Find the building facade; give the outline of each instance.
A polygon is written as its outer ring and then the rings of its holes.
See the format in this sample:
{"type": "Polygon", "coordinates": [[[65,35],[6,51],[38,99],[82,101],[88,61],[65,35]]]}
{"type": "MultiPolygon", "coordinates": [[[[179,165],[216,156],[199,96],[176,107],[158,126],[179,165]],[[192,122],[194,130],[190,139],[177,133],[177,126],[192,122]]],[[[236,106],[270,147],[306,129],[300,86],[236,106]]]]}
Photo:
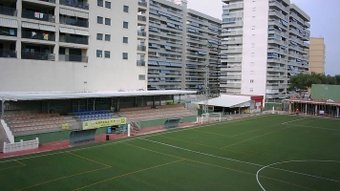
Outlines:
{"type": "Polygon", "coordinates": [[[290,76],[295,75],[299,73],[308,71],[308,53],[309,47],[308,43],[310,34],[309,16],[288,0],[270,0],[256,1],[234,0],[223,0],[222,32],[221,36],[222,40],[221,51],[221,80],[220,82],[221,92],[232,94],[263,95],[268,100],[284,98],[288,95],[288,85],[290,76]]]}
{"type": "Polygon", "coordinates": [[[171,90],[182,89],[200,91],[208,84],[210,92],[218,93],[219,85],[219,38],[221,21],[196,11],[188,9],[186,1],[164,0],[92,0],[5,0],[0,2],[0,91],[101,91],[124,90],[171,90]]]}
{"type": "Polygon", "coordinates": [[[310,41],[309,60],[309,72],[313,73],[312,72],[320,74],[325,74],[325,47],[324,38],[320,38],[312,37],[311,39],[310,37],[310,41]]]}
{"type": "Polygon", "coordinates": [[[113,1],[105,0],[39,0],[5,0],[0,2],[0,91],[102,91],[147,89],[147,68],[145,64],[147,57],[146,47],[147,43],[146,33],[140,30],[147,28],[147,5],[146,1],[124,0],[117,0],[113,1]]]}
{"type": "Polygon", "coordinates": [[[177,1],[163,0],[150,0],[149,23],[149,30],[148,89],[181,89],[203,91],[207,85],[210,92],[215,94],[219,92],[219,48],[220,42],[219,37],[221,29],[221,21],[217,19],[193,10],[187,8],[187,2],[182,0],[177,1]]]}

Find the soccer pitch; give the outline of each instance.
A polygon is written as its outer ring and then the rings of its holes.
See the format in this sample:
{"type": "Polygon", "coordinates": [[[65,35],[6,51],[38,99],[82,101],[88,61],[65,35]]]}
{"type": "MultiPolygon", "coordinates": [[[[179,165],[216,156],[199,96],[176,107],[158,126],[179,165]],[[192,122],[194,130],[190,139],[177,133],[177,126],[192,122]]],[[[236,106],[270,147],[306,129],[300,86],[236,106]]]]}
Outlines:
{"type": "Polygon", "coordinates": [[[289,116],[269,115],[254,118],[186,129],[178,129],[151,135],[133,138],[80,148],[4,160],[0,160],[0,191],[17,190],[45,191],[50,190],[60,191],[69,190],[136,190],[140,191],[161,190],[165,191],[192,190],[198,191],[203,190],[215,191],[220,190],[238,190],[242,191],[251,190],[285,191],[306,190],[340,190],[340,120],[313,118],[298,116],[289,116]]]}

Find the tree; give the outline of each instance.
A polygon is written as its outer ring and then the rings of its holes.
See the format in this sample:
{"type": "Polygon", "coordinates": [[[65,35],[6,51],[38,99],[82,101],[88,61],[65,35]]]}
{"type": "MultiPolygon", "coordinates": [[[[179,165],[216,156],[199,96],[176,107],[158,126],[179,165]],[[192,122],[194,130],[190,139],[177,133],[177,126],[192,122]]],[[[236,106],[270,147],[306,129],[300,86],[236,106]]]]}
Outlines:
{"type": "Polygon", "coordinates": [[[310,89],[312,85],[313,84],[323,84],[340,85],[340,75],[334,76],[335,77],[328,75],[326,76],[322,74],[311,73],[311,74],[300,73],[300,74],[293,76],[290,79],[289,90],[300,91],[307,91],[309,87],[310,89]]]}

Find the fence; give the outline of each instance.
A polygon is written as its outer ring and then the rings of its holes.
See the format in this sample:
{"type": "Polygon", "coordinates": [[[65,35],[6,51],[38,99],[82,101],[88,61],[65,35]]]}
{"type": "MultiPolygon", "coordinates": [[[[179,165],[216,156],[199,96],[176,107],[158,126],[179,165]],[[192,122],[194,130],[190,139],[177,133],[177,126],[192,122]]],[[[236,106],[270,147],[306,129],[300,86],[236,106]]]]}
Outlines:
{"type": "Polygon", "coordinates": [[[1,124],[5,131],[7,138],[8,139],[10,143],[14,143],[15,141],[14,142],[14,137],[11,130],[9,128],[4,120],[1,120],[1,124]]]}
{"type": "Polygon", "coordinates": [[[9,143],[4,142],[3,149],[3,153],[7,153],[11,152],[22,151],[26,150],[35,149],[39,147],[39,139],[37,138],[33,140],[23,141],[24,140],[19,141],[21,142],[9,143]]]}

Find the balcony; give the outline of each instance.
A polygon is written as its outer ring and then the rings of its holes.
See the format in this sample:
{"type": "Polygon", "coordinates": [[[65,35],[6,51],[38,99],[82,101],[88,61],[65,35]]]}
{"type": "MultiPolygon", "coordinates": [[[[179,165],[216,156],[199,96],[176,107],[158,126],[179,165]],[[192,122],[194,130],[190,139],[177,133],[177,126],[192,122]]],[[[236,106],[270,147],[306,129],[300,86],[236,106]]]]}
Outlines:
{"type": "Polygon", "coordinates": [[[146,37],[146,32],[144,31],[139,31],[137,32],[138,36],[146,37]]]}
{"type": "Polygon", "coordinates": [[[88,28],[89,24],[88,19],[79,18],[75,17],[71,17],[62,15],[60,17],[60,24],[63,24],[68,25],[81,27],[88,28]]]}
{"type": "Polygon", "coordinates": [[[17,58],[17,55],[15,50],[7,49],[0,49],[0,57],[3,58],[17,58]]]}
{"type": "Polygon", "coordinates": [[[22,17],[25,18],[39,20],[49,22],[55,22],[55,16],[51,14],[41,12],[37,11],[27,10],[23,10],[22,13],[22,17]]]}
{"type": "Polygon", "coordinates": [[[0,5],[0,14],[4,15],[15,16],[16,16],[16,9],[14,8],[13,7],[0,5]]]}
{"type": "Polygon", "coordinates": [[[33,30],[23,29],[22,32],[22,38],[34,39],[38,40],[55,41],[55,34],[51,32],[45,32],[37,30],[33,30]]]}
{"type": "Polygon", "coordinates": [[[138,20],[139,21],[146,22],[146,20],[147,20],[145,16],[141,15],[139,15],[137,16],[138,20]]]}
{"type": "Polygon", "coordinates": [[[59,57],[59,61],[74,62],[82,62],[87,63],[88,61],[88,57],[86,56],[79,55],[73,54],[65,55],[67,54],[60,54],[59,57]]]}
{"type": "Polygon", "coordinates": [[[59,41],[62,42],[66,43],[70,43],[81,44],[88,45],[88,37],[86,36],[75,35],[65,34],[61,34],[60,37],[59,41]]]}
{"type": "Polygon", "coordinates": [[[138,45],[137,48],[138,51],[146,51],[146,46],[144,45],[138,45]]]}
{"type": "Polygon", "coordinates": [[[137,63],[136,61],[137,66],[145,66],[145,64],[146,64],[144,60],[137,60],[137,63]]]}
{"type": "Polygon", "coordinates": [[[55,3],[57,1],[55,0],[39,0],[42,1],[50,3],[55,3]]]}
{"type": "Polygon", "coordinates": [[[54,61],[55,59],[55,54],[44,52],[28,52],[22,51],[21,55],[22,59],[26,59],[41,60],[47,60],[54,61]]]}
{"type": "Polygon", "coordinates": [[[138,1],[138,5],[142,7],[147,7],[147,2],[142,0],[140,1],[138,1]]]}
{"type": "Polygon", "coordinates": [[[89,3],[88,5],[87,1],[81,0],[60,0],[60,4],[63,5],[77,8],[82,9],[89,10],[89,3]]]}

